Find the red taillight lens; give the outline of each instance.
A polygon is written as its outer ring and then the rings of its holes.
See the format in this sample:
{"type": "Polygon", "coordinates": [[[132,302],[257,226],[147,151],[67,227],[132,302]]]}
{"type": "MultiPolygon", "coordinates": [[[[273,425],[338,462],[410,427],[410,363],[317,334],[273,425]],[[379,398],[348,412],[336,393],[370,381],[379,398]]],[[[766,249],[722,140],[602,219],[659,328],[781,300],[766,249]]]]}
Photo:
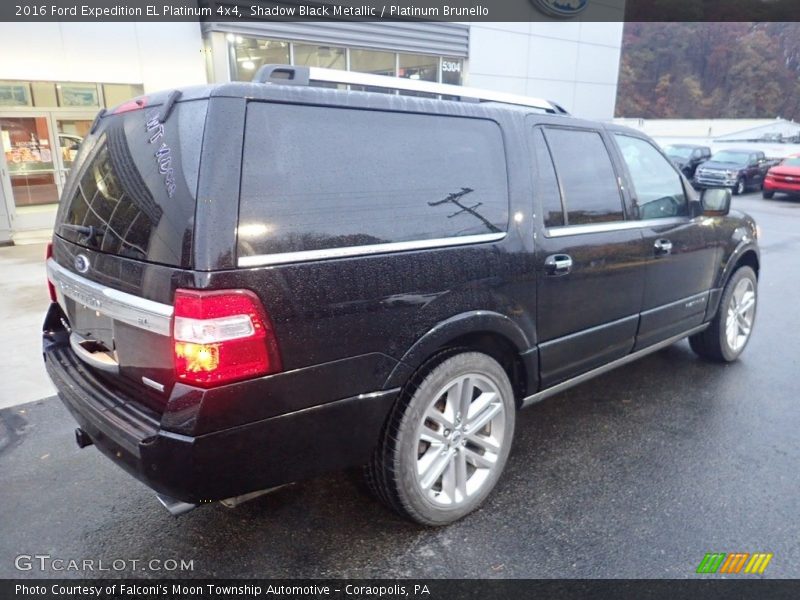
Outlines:
{"type": "Polygon", "coordinates": [[[175,294],[173,328],[174,362],[178,380],[205,387],[223,384],[277,372],[282,370],[275,336],[268,317],[256,295],[246,290],[227,290],[213,291],[178,289],[175,294]]]}
{"type": "MultiPolygon", "coordinates": [[[[47,284],[51,302],[55,303],[57,300],[56,290],[54,285],[48,276],[47,280],[47,284]]],[[[52,257],[53,253],[53,245],[51,241],[46,247],[46,263],[52,257]]]]}

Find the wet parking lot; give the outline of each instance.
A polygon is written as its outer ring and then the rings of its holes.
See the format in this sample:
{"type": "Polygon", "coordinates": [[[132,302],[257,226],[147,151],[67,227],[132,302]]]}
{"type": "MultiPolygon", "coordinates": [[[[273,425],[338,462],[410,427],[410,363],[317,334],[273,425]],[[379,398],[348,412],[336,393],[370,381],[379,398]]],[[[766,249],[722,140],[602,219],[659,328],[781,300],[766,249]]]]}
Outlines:
{"type": "Polygon", "coordinates": [[[91,448],[79,450],[72,437],[75,424],[55,397],[0,410],[0,577],[84,577],[90,572],[58,569],[16,557],[36,554],[64,560],[93,561],[94,568],[124,562],[124,569],[97,574],[142,577],[181,576],[206,577],[691,577],[706,552],[767,552],[775,554],[763,577],[800,577],[800,310],[800,202],[752,194],[734,199],[734,207],[751,212],[761,227],[762,262],[759,305],[754,334],[741,360],[726,367],[701,361],[685,341],[547,400],[520,413],[511,460],[496,491],[478,512],[447,528],[427,529],[404,522],[371,498],[357,473],[342,473],[289,486],[234,509],[210,504],[176,519],[168,515],[150,491],[91,448]]]}

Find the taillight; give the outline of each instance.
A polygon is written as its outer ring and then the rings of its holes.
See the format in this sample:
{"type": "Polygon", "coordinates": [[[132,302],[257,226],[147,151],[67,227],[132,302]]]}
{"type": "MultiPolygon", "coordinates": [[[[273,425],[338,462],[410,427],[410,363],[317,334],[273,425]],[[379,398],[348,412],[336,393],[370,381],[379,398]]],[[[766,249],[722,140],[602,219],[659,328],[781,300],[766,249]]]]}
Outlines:
{"type": "Polygon", "coordinates": [[[256,295],[248,290],[216,290],[212,291],[179,289],[175,291],[173,328],[174,362],[178,380],[206,387],[223,384],[277,372],[282,369],[276,339],[268,317],[256,295]]]}
{"type": "MultiPolygon", "coordinates": [[[[48,275],[47,280],[47,284],[51,302],[55,303],[57,300],[56,290],[54,285],[48,275]]],[[[53,253],[53,245],[51,241],[46,247],[46,263],[52,257],[53,253]]]]}

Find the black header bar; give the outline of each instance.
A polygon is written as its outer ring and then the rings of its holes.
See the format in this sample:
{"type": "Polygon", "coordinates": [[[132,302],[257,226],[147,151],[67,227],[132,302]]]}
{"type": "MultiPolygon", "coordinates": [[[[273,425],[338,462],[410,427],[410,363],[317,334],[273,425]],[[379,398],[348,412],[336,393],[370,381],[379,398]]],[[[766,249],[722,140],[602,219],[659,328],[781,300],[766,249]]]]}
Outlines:
{"type": "Polygon", "coordinates": [[[263,21],[383,21],[519,21],[523,22],[573,20],[602,22],[639,21],[800,21],[800,2],[796,0],[3,0],[0,4],[0,21],[14,22],[59,21],[222,21],[232,22],[263,21]]]}

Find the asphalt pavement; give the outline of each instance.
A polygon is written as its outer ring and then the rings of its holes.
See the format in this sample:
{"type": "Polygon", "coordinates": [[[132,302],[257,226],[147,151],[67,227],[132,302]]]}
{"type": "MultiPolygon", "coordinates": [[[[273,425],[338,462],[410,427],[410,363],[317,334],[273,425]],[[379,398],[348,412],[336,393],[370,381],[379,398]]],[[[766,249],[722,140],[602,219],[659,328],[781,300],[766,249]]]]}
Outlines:
{"type": "Polygon", "coordinates": [[[92,448],[78,450],[73,438],[74,423],[57,399],[51,397],[0,411],[0,577],[87,577],[93,572],[70,568],[69,560],[91,560],[94,568],[111,568],[95,575],[146,577],[379,577],[696,578],[695,570],[707,552],[767,552],[775,554],[763,578],[800,578],[800,368],[800,201],[764,200],[753,194],[734,199],[734,206],[755,215],[761,228],[762,265],[759,306],[753,338],[740,361],[723,367],[697,359],[685,341],[520,412],[512,456],[499,486],[480,511],[449,527],[431,530],[402,521],[370,497],[357,473],[341,473],[287,487],[234,509],[208,504],[175,520],[158,504],[153,494],[92,448]],[[173,561],[192,561],[190,571],[170,570],[173,561]],[[50,559],[25,559],[38,553],[50,559]]]}

